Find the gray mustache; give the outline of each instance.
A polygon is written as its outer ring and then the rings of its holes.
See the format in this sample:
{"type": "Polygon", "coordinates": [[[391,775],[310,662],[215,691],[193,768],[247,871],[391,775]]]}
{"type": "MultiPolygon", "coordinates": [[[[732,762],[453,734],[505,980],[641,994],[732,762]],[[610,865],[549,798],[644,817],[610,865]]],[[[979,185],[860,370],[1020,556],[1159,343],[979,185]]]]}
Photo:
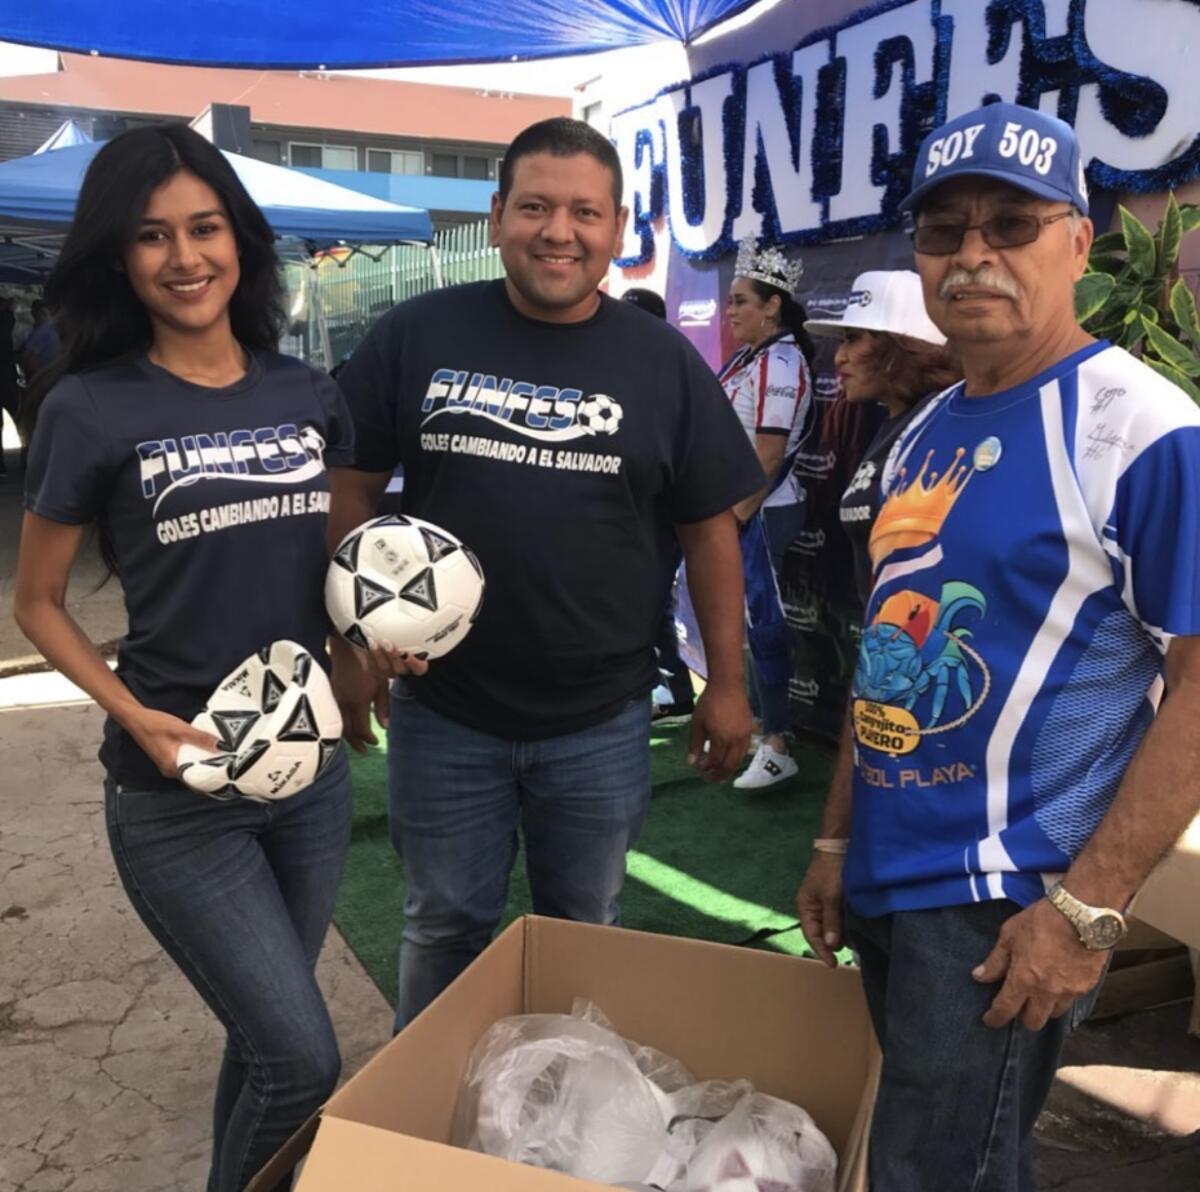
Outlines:
{"type": "Polygon", "coordinates": [[[946,299],[950,298],[953,290],[964,287],[977,287],[989,289],[1012,299],[1020,298],[1021,291],[1014,281],[994,270],[989,265],[982,265],[972,272],[958,267],[950,272],[939,285],[939,297],[946,299]]]}

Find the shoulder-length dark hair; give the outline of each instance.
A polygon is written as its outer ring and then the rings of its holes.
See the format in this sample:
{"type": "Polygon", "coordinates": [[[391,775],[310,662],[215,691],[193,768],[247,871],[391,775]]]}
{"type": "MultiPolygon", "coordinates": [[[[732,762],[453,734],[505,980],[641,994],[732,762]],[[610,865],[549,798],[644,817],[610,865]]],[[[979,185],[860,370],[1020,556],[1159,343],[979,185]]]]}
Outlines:
{"type": "Polygon", "coordinates": [[[272,229],[221,151],[185,125],[165,123],[127,131],[101,147],[84,176],[72,225],[43,293],[54,315],[62,349],[56,360],[32,380],[30,396],[33,411],[59,378],[118,358],[133,350],[149,348],[153,338],[151,320],[124,273],[124,256],[140,225],[151,192],[184,169],[210,186],[219,197],[230,220],[240,255],[240,278],[229,305],[233,335],[250,350],[275,350],[284,325],[283,292],[272,229]]]}

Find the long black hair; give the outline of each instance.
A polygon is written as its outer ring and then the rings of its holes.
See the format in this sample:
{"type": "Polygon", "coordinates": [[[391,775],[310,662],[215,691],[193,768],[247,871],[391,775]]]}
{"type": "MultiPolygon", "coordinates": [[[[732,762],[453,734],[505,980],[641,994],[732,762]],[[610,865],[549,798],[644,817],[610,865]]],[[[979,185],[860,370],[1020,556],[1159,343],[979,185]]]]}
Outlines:
{"type": "Polygon", "coordinates": [[[778,297],[780,301],[779,319],[781,328],[792,334],[810,370],[816,354],[816,348],[811,337],[804,327],[807,316],[804,306],[783,289],[752,278],[744,279],[758,297],[764,302],[773,297],[778,297]]]}
{"type": "Polygon", "coordinates": [[[85,174],[72,224],[43,292],[54,317],[62,348],[56,360],[31,380],[29,397],[33,418],[42,399],[62,376],[112,361],[131,351],[148,349],[154,337],[149,313],[131,287],[124,270],[124,256],[140,224],[151,192],[180,171],[190,171],[214,190],[227,212],[240,253],[240,278],[229,305],[233,335],[248,350],[275,350],[284,325],[283,292],[272,229],[225,157],[216,147],[185,125],[165,123],[127,131],[101,147],[85,174]]]}
{"type": "MultiPolygon", "coordinates": [[[[85,175],[70,230],[44,289],[45,301],[53,312],[62,348],[57,357],[30,380],[25,433],[33,433],[38,406],[61,377],[113,361],[133,351],[149,349],[154,339],[149,313],[131,287],[124,268],[125,255],[141,223],[151,192],[184,169],[210,186],[222,202],[239,249],[239,281],[228,306],[233,335],[247,350],[274,351],[285,323],[280,267],[271,227],[220,150],[185,125],[163,123],[125,132],[100,148],[85,175]]],[[[99,525],[100,552],[111,573],[117,570],[110,536],[102,518],[99,525]]]]}

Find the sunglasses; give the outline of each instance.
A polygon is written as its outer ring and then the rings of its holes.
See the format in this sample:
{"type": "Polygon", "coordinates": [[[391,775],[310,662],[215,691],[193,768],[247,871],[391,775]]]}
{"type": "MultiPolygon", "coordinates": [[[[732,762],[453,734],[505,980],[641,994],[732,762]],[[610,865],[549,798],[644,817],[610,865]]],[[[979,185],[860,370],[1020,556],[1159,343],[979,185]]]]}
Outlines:
{"type": "Polygon", "coordinates": [[[1073,215],[1072,209],[1052,215],[1043,217],[1031,214],[1007,214],[996,216],[978,225],[966,225],[952,222],[920,224],[911,231],[914,250],[927,255],[948,255],[959,250],[969,230],[979,230],[988,246],[994,249],[1012,248],[1032,243],[1039,237],[1042,227],[1073,215]]]}

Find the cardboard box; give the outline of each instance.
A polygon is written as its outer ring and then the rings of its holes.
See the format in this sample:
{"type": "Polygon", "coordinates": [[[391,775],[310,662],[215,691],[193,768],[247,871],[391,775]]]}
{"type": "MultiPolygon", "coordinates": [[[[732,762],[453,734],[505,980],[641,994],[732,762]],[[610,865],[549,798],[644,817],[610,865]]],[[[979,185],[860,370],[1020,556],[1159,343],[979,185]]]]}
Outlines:
{"type": "Polygon", "coordinates": [[[1147,880],[1130,909],[1137,918],[1194,949],[1200,949],[1200,817],[1197,817],[1147,880]]]}
{"type": "Polygon", "coordinates": [[[828,970],[814,961],[696,941],[528,916],[511,925],[459,979],[334,1095],[319,1114],[302,1128],[250,1185],[249,1192],[264,1192],[308,1150],[296,1192],[417,1192],[483,1190],[487,1192],[568,1192],[602,1186],[448,1146],[460,1083],[471,1049],[491,1024],[502,1017],[531,1012],[569,1012],[577,996],[595,1001],[623,1037],[656,1047],[684,1062],[698,1078],[748,1079],[760,1090],[802,1105],[840,1154],[838,1192],[866,1192],[866,1140],[878,1073],[878,1055],[856,969],[828,970]]]}

